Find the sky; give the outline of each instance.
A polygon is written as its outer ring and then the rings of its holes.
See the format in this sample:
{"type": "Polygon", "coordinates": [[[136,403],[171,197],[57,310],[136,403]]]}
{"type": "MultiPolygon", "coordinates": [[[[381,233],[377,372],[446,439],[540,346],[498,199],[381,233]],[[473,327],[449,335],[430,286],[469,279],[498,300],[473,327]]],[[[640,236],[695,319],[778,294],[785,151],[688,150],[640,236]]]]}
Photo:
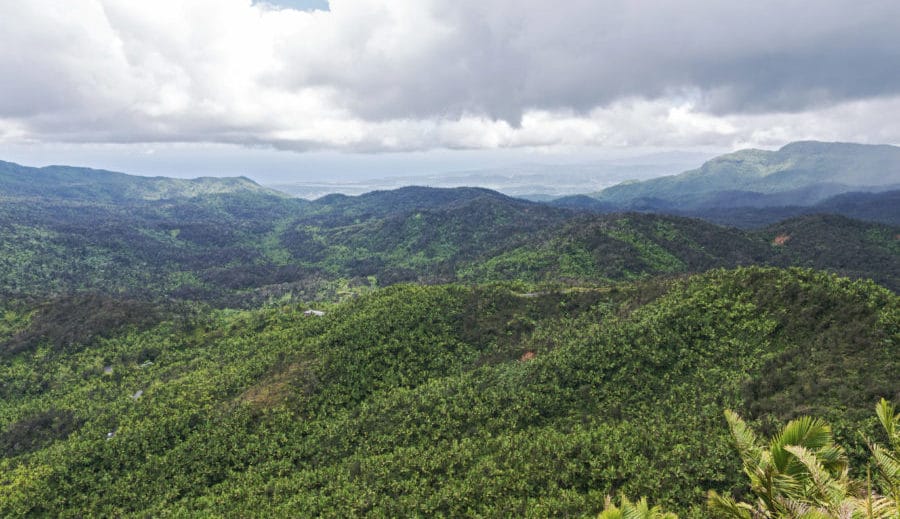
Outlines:
{"type": "Polygon", "coordinates": [[[250,0],[0,0],[0,159],[35,165],[66,163],[148,174],[182,176],[243,174],[268,182],[450,171],[519,163],[568,163],[675,150],[716,153],[747,147],[775,148],[798,139],[900,144],[900,3],[893,0],[756,0],[752,3],[699,0],[288,0],[254,2],[250,0]]]}

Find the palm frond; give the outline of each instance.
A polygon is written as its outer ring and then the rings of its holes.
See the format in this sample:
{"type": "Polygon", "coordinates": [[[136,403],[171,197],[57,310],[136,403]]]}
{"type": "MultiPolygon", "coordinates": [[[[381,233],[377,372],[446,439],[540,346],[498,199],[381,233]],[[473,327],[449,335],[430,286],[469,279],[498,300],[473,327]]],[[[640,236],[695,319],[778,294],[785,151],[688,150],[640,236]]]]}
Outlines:
{"type": "Polygon", "coordinates": [[[900,414],[896,414],[894,406],[883,397],[876,406],[876,413],[888,437],[890,443],[894,450],[900,451],[900,414]]]}
{"type": "Polygon", "coordinates": [[[805,496],[806,500],[812,502],[832,511],[838,510],[847,496],[847,482],[835,478],[818,459],[815,453],[804,447],[795,445],[789,445],[784,448],[796,457],[801,464],[806,468],[808,477],[804,478],[810,484],[805,496]]]}
{"type": "Polygon", "coordinates": [[[746,465],[758,465],[760,452],[759,441],[755,433],[747,425],[740,416],[730,410],[725,410],[724,414],[739,454],[746,465]]]}
{"type": "Polygon", "coordinates": [[[711,489],[708,494],[707,506],[712,514],[718,517],[725,518],[748,519],[752,519],[752,515],[753,507],[746,503],[736,501],[730,497],[723,496],[711,489]]]}
{"type": "Polygon", "coordinates": [[[611,498],[607,497],[604,511],[599,514],[598,519],[678,519],[676,514],[664,512],[659,506],[650,507],[646,498],[642,498],[638,501],[633,503],[626,497],[622,496],[619,508],[614,504],[611,498]]]}

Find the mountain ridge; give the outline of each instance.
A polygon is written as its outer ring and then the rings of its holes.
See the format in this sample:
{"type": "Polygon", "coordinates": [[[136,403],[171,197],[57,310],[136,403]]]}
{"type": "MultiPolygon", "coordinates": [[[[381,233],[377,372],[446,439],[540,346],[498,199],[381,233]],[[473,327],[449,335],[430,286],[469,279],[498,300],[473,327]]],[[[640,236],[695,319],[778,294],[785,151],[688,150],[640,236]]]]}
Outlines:
{"type": "Polygon", "coordinates": [[[874,277],[893,290],[900,288],[896,252],[887,252],[898,229],[877,224],[832,220],[795,233],[809,236],[816,245],[788,255],[801,240],[773,248],[767,227],[756,232],[731,229],[683,216],[630,213],[595,215],[516,199],[483,189],[412,188],[360,197],[338,196],[316,202],[251,193],[214,195],[185,199],[112,202],[98,205],[72,200],[8,201],[0,206],[0,291],[11,294],[66,293],[90,291],[201,300],[241,306],[258,299],[287,296],[313,300],[333,298],[343,282],[362,290],[401,282],[447,283],[454,282],[526,281],[530,283],[596,283],[702,271],[709,268],[755,264],[778,265],[813,265],[859,277],[874,277]],[[838,233],[859,246],[852,257],[831,254],[839,249],[828,241],[829,233],[838,233]],[[868,258],[883,258],[879,263],[867,262],[868,258]]]}
{"type": "Polygon", "coordinates": [[[811,193],[807,200],[799,204],[771,203],[767,205],[809,205],[839,193],[850,191],[878,191],[896,188],[900,183],[900,147],[849,143],[830,143],[814,141],[801,141],[788,144],[774,151],[751,149],[742,150],[712,158],[699,168],[674,175],[613,186],[593,195],[598,199],[626,209],[640,199],[657,199],[684,209],[696,209],[717,203],[710,198],[723,191],[742,191],[764,195],[774,195],[796,190],[809,192],[818,189],[820,194],[811,193]]]}
{"type": "Polygon", "coordinates": [[[190,198],[199,196],[245,192],[263,193],[273,196],[288,196],[269,188],[265,188],[247,177],[199,177],[191,179],[179,179],[161,176],[147,177],[100,169],[54,165],[37,168],[0,160],[0,194],[9,197],[31,197],[68,199],[101,202],[133,200],[160,200],[170,198],[190,198]]]}
{"type": "MultiPolygon", "coordinates": [[[[676,205],[659,200],[652,201],[644,200],[645,204],[630,208],[630,210],[661,214],[670,214],[702,219],[716,224],[747,229],[758,229],[785,219],[803,215],[820,213],[839,214],[854,219],[890,225],[900,225],[900,190],[888,190],[875,193],[854,191],[837,194],[808,206],[787,203],[790,199],[784,199],[785,205],[751,204],[755,200],[786,196],[782,195],[765,195],[754,193],[748,198],[746,192],[720,192],[716,198],[721,201],[730,195],[747,205],[712,206],[699,209],[679,209],[676,205]]],[[[584,212],[607,214],[626,211],[612,203],[602,201],[587,195],[573,195],[546,202],[552,206],[584,212]]]]}
{"type": "MultiPolygon", "coordinates": [[[[895,291],[900,285],[891,233],[880,226],[833,219],[828,221],[799,220],[797,234],[811,237],[816,245],[794,250],[808,239],[773,248],[767,227],[747,233],[688,219],[707,215],[669,210],[675,216],[613,213],[613,205],[582,196],[570,198],[568,207],[521,200],[484,188],[436,188],[413,186],[352,196],[334,194],[314,201],[273,195],[253,184],[223,193],[186,192],[182,180],[175,192],[194,197],[158,198],[159,190],[128,192],[130,185],[167,181],[75,168],[50,169],[48,174],[92,180],[86,189],[33,199],[10,197],[0,177],[0,191],[10,199],[0,206],[0,245],[4,257],[0,270],[0,290],[12,294],[32,294],[51,287],[55,294],[97,290],[108,293],[144,291],[153,297],[206,300],[241,306],[260,297],[332,298],[340,290],[359,290],[403,282],[444,283],[448,282],[525,281],[532,283],[597,283],[696,272],[715,267],[733,267],[748,264],[816,266],[856,277],[873,277],[895,291]],[[830,229],[856,245],[854,256],[841,256],[827,240],[830,229]],[[585,206],[601,216],[584,216],[585,206]],[[111,178],[112,187],[96,187],[111,178]],[[342,283],[352,284],[355,288],[339,288],[342,283]]],[[[877,204],[847,195],[840,199],[848,211],[891,212],[891,198],[879,195],[877,204]]],[[[804,211],[787,208],[783,217],[796,217],[804,211]]],[[[18,166],[3,162],[4,168],[18,171],[18,166]]],[[[757,212],[742,216],[751,220],[757,212]]]]}

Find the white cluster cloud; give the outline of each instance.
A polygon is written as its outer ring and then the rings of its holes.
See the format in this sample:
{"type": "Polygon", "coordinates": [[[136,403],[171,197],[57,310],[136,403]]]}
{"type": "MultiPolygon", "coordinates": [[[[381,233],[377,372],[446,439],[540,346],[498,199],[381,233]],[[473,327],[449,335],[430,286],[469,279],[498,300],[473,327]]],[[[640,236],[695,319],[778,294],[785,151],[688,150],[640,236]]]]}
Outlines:
{"type": "Polygon", "coordinates": [[[209,142],[296,149],[331,149],[369,151],[462,148],[779,144],[799,137],[900,143],[900,131],[895,116],[900,103],[900,33],[900,3],[890,0],[760,0],[740,3],[678,0],[330,0],[330,11],[298,11],[245,0],[30,0],[0,2],[0,142],[92,142],[107,143],[209,142]]]}

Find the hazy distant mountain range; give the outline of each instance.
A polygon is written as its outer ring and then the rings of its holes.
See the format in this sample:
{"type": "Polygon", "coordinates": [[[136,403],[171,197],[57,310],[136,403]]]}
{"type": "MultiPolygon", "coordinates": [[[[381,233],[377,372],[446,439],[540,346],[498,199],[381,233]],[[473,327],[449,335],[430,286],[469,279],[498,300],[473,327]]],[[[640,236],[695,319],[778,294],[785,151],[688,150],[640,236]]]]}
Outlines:
{"type": "Polygon", "coordinates": [[[263,187],[246,177],[179,179],[164,177],[146,177],[95,169],[65,166],[52,166],[36,168],[0,161],[0,197],[28,197],[86,199],[98,201],[153,200],[241,192],[280,194],[273,190],[263,187]]]}
{"type": "Polygon", "coordinates": [[[657,178],[639,182],[622,184],[605,189],[594,196],[598,199],[619,208],[645,209],[649,208],[686,210],[716,207],[764,207],[793,205],[806,206],[815,204],[835,195],[848,192],[876,192],[900,188],[900,148],[886,145],[868,145],[844,143],[796,142],[787,145],[776,151],[744,150],[714,158],[699,168],[676,175],[657,178]]]}
{"type": "MultiPolygon", "coordinates": [[[[480,186],[532,201],[548,201],[578,195],[587,195],[603,203],[593,207],[609,210],[629,210],[688,213],[725,208],[807,207],[820,203],[833,196],[854,192],[879,192],[900,188],[900,148],[892,146],[806,141],[791,143],[776,151],[748,149],[708,159],[707,155],[692,153],[675,153],[638,157],[632,159],[581,164],[535,164],[423,175],[389,177],[367,180],[281,183],[268,186],[298,197],[312,199],[332,193],[356,195],[375,190],[394,189],[409,185],[436,187],[480,186]]],[[[572,205],[573,201],[564,199],[557,205],[572,205]]]]}
{"type": "Polygon", "coordinates": [[[395,176],[353,181],[311,181],[268,184],[272,188],[303,198],[312,199],[332,193],[359,195],[370,191],[393,189],[411,185],[446,188],[473,186],[485,187],[512,196],[544,201],[567,195],[595,192],[625,181],[645,180],[682,171],[696,166],[709,158],[710,154],[687,152],[669,152],[624,159],[568,164],[528,164],[416,175],[395,176]]]}

